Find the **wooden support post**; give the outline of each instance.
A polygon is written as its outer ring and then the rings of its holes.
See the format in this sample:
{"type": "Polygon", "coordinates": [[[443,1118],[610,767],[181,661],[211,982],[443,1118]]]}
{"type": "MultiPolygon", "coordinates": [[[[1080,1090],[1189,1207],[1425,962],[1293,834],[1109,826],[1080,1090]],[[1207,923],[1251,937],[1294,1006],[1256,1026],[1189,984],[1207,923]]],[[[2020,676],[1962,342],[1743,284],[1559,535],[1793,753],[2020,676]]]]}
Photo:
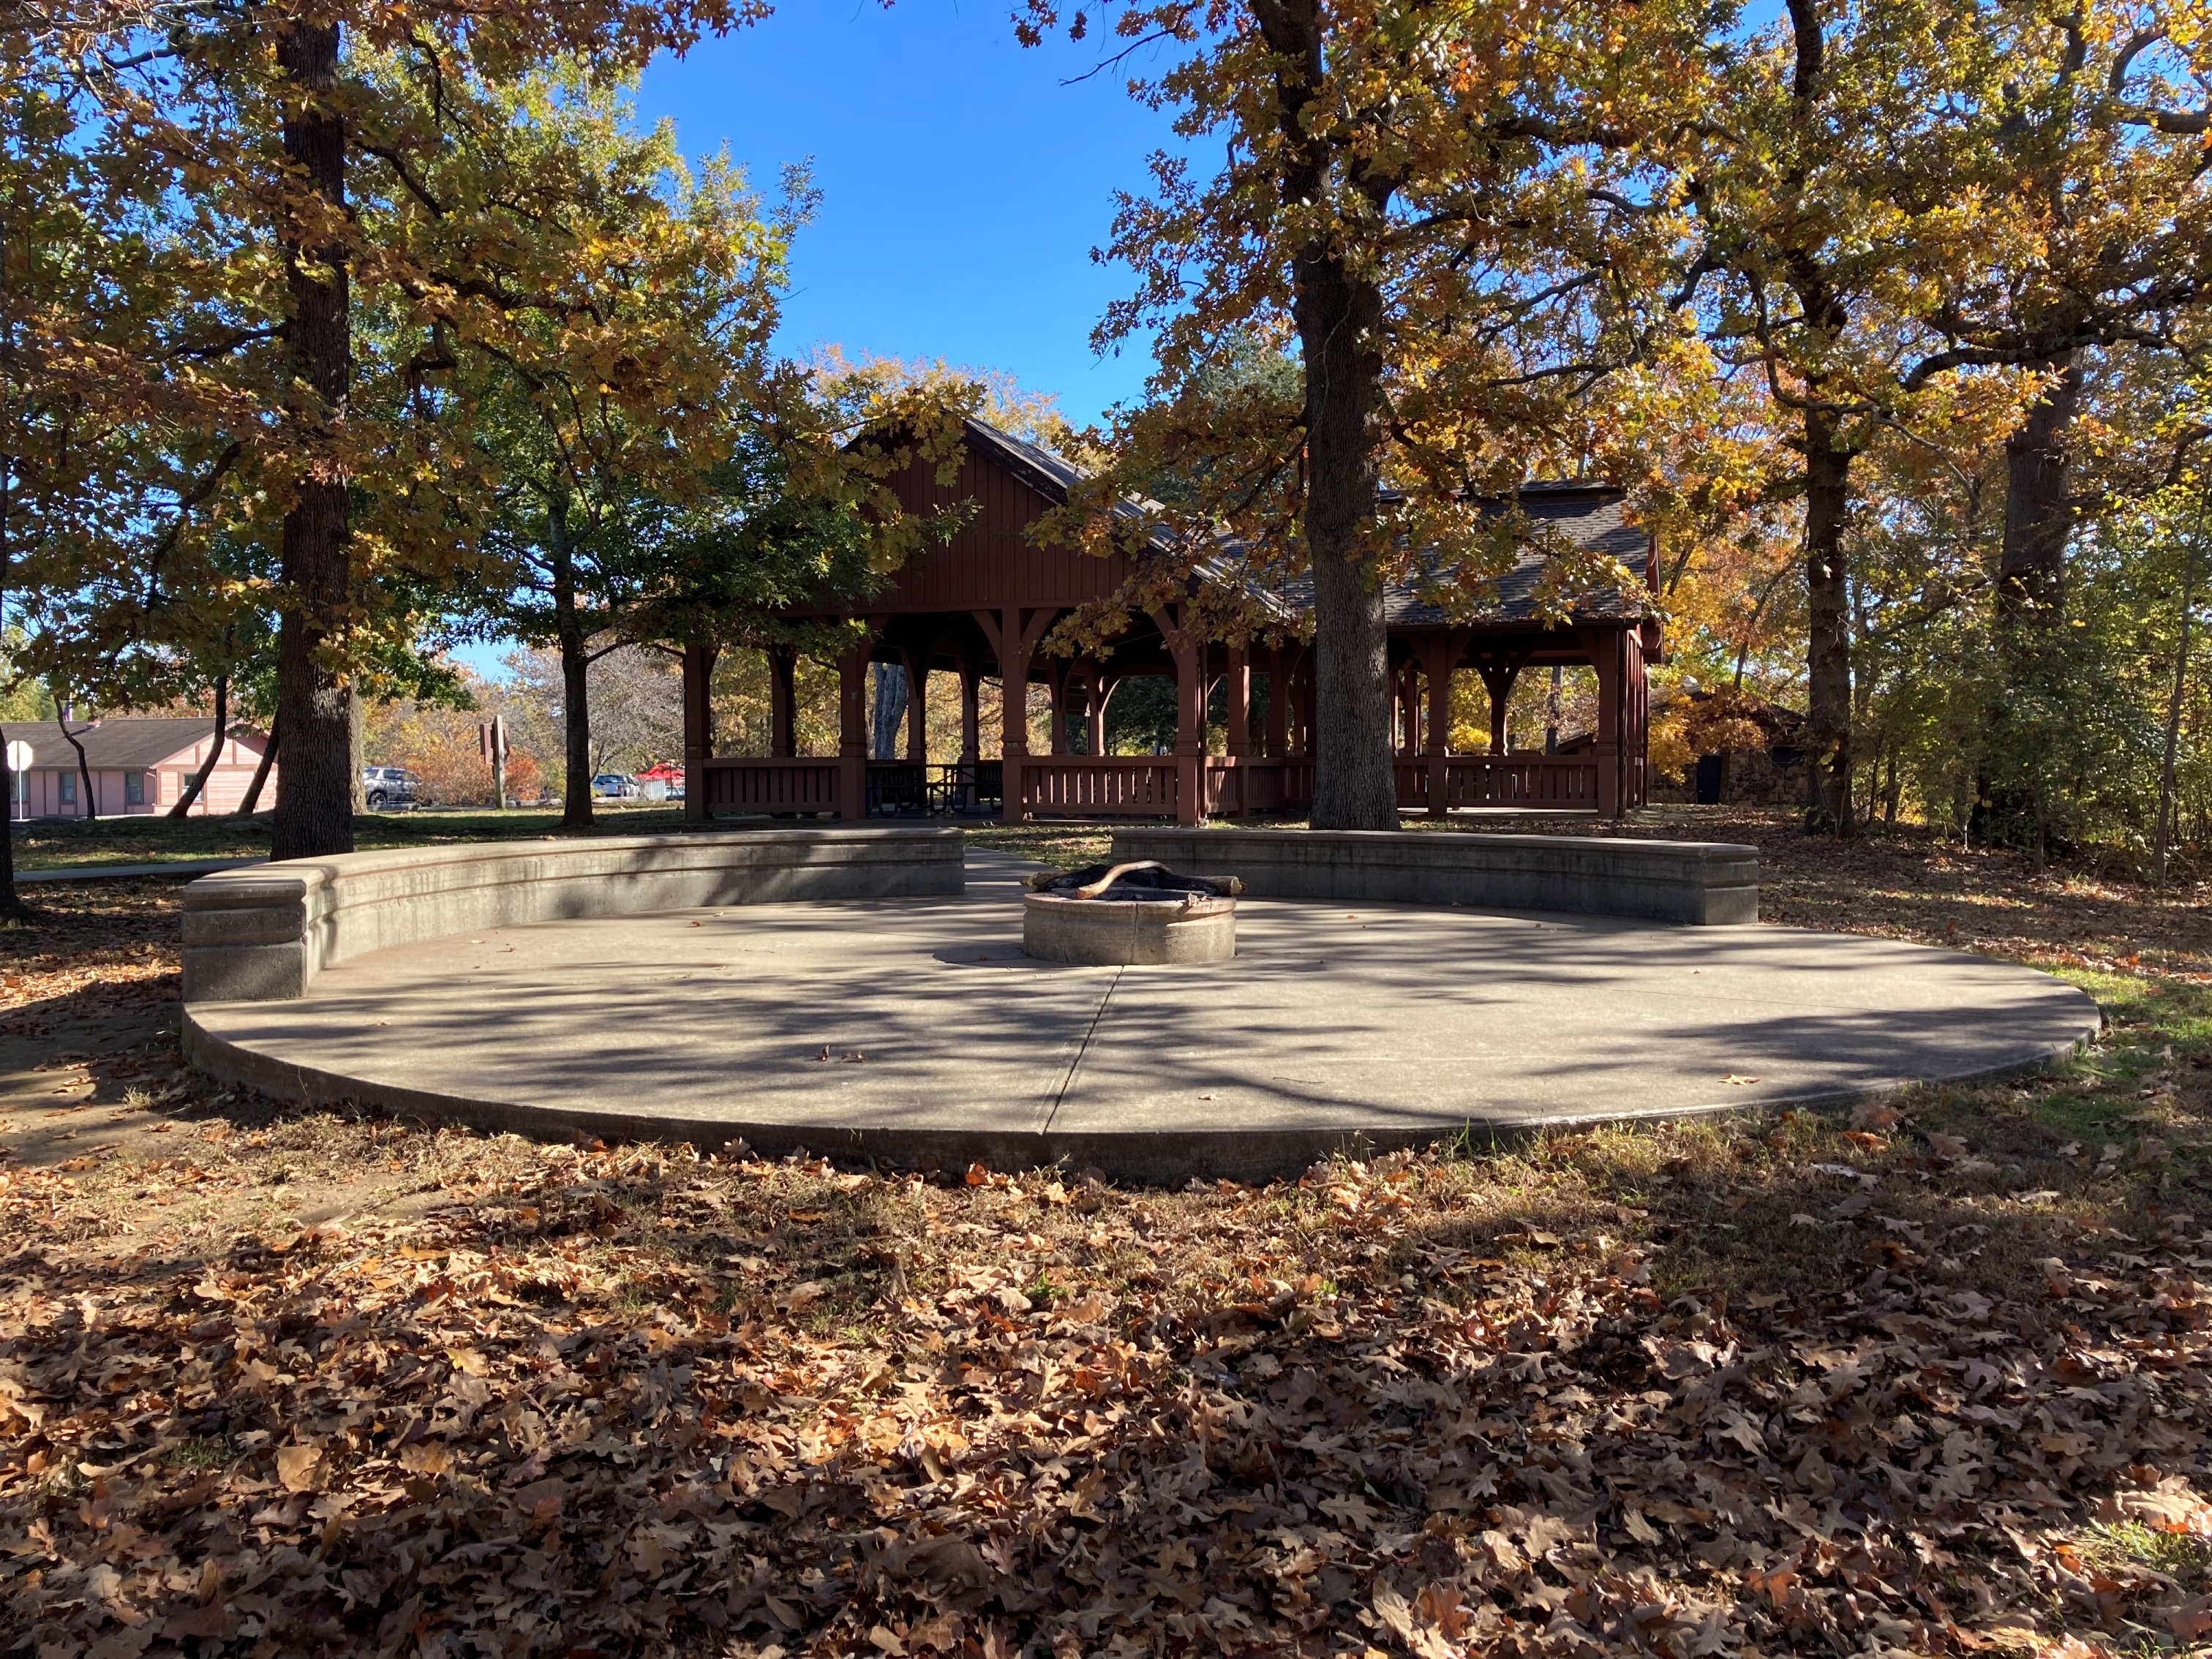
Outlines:
{"type": "Polygon", "coordinates": [[[1248,651],[1241,645],[1229,646],[1225,674],[1226,732],[1225,751],[1231,757],[1244,758],[1250,757],[1250,703],[1251,674],[1248,651]]]}
{"type": "Polygon", "coordinates": [[[1290,753],[1290,690],[1285,669],[1291,653],[1279,646],[1267,653],[1268,701],[1264,752],[1270,760],[1285,760],[1290,753]]]}
{"type": "Polygon", "coordinates": [[[1596,673],[1598,715],[1594,757],[1597,769],[1597,806],[1601,816],[1616,819],[1624,814],[1620,742],[1626,676],[1623,671],[1623,635],[1619,629],[1577,629],[1596,673]]]}
{"type": "Polygon", "coordinates": [[[1067,696],[1073,665],[1064,659],[1058,659],[1047,664],[1047,678],[1051,708],[1048,753],[1055,757],[1068,754],[1067,724],[1067,696]]]}
{"type": "Polygon", "coordinates": [[[1510,697],[1526,657],[1516,660],[1500,654],[1485,658],[1480,670],[1491,703],[1491,750],[1493,756],[1504,756],[1507,744],[1507,722],[1510,697]]]}
{"type": "Polygon", "coordinates": [[[703,823],[707,818],[707,780],[704,762],[712,757],[711,678],[716,653],[710,647],[690,643],[684,647],[682,659],[684,782],[684,818],[687,823],[703,823]]]}
{"type": "Polygon", "coordinates": [[[770,710],[769,756],[775,758],[790,758],[795,757],[795,669],[797,656],[794,647],[772,645],[766,652],[769,673],[770,710]]]}
{"type": "Polygon", "coordinates": [[[868,733],[868,666],[872,647],[864,642],[841,653],[837,662],[840,683],[840,720],[838,817],[847,820],[860,820],[866,816],[866,769],[869,753],[868,733]]]}
{"type": "Polygon", "coordinates": [[[1012,824],[1024,820],[1023,766],[1028,757],[1027,694],[1030,667],[1036,645],[1060,614],[1055,607],[1040,607],[1025,614],[1020,606],[1007,606],[997,616],[980,610],[973,613],[999,660],[1002,690],[1002,822],[1012,824]]]}
{"type": "Polygon", "coordinates": [[[1030,653],[1021,638],[1023,616],[1018,607],[1008,606],[1003,612],[998,646],[1001,686],[1002,823],[1014,824],[1024,822],[1022,764],[1028,757],[1027,696],[1030,677],[1030,653]]]}
{"type": "Polygon", "coordinates": [[[1429,811],[1432,817],[1443,817],[1449,811],[1448,757],[1451,713],[1452,674],[1458,653],[1458,641],[1449,637],[1429,644],[1425,665],[1428,685],[1427,744],[1427,791],[1429,811]]]}
{"type": "Polygon", "coordinates": [[[1205,818],[1206,665],[1204,643],[1187,624],[1187,610],[1180,606],[1158,609],[1152,614],[1175,665],[1177,713],[1177,819],[1183,824],[1197,824],[1205,818]]]}
{"type": "Polygon", "coordinates": [[[1631,784],[1625,793],[1625,806],[1634,808],[1649,805],[1650,660],[1657,641],[1656,624],[1646,623],[1644,628],[1623,636],[1628,694],[1626,702],[1630,724],[1622,734],[1624,761],[1631,784]]]}
{"type": "Polygon", "coordinates": [[[974,659],[963,659],[959,666],[962,702],[962,747],[959,758],[962,763],[971,767],[980,760],[980,693],[981,664],[974,659]]]}

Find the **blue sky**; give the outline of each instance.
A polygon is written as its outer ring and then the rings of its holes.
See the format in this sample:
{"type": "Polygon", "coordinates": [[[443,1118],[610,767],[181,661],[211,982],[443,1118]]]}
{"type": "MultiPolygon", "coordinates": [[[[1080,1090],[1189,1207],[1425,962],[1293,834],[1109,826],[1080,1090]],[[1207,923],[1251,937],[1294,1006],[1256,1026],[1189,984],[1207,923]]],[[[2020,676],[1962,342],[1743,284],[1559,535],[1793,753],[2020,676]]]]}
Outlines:
{"type": "MultiPolygon", "coordinates": [[[[1128,290],[1129,273],[1090,258],[1109,236],[1115,189],[1144,187],[1147,156],[1174,140],[1167,119],[1128,98],[1126,70],[1068,83],[1099,62],[1097,48],[1058,41],[1025,51],[1013,38],[1010,0],[902,0],[887,10],[872,0],[787,0],[766,22],[651,65],[639,91],[641,119],[673,118],[685,153],[702,156],[725,147],[761,186],[774,188],[786,164],[810,160],[822,204],[798,241],[780,346],[794,356],[834,343],[852,354],[933,358],[1013,374],[1024,390],[1056,394],[1062,413],[1080,425],[1139,392],[1151,362],[1142,353],[1097,358],[1088,337],[1109,301],[1128,290]]],[[[453,653],[477,672],[501,678],[507,644],[473,644],[453,653]]]]}
{"type": "Polygon", "coordinates": [[[811,157],[823,200],[817,218],[800,236],[781,344],[794,355],[833,342],[854,353],[931,357],[1013,373],[1025,389],[1057,393],[1064,414],[1081,423],[1139,391],[1147,360],[1093,356],[1088,337],[1109,300],[1127,290],[1128,273],[1092,263],[1090,251],[1107,240],[1115,187],[1142,187],[1146,156],[1172,139],[1165,119],[1127,96],[1125,71],[1066,84],[1099,61],[1097,46],[1057,42],[1025,51],[1013,39],[1008,0],[902,0],[886,11],[873,0],[787,0],[769,21],[649,68],[639,99],[645,118],[672,118],[687,153],[708,154],[725,144],[760,185],[773,185],[783,164],[811,157]]]}

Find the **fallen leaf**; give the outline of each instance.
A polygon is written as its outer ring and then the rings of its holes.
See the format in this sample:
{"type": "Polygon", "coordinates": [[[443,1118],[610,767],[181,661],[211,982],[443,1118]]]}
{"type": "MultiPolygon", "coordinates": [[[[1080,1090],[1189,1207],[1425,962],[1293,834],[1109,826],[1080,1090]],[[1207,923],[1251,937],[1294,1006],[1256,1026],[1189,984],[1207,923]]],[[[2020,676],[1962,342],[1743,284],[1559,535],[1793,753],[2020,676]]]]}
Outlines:
{"type": "Polygon", "coordinates": [[[323,1458],[321,1448],[313,1445],[295,1443],[280,1447],[276,1455],[276,1471],[281,1482],[287,1490],[297,1492],[313,1490],[323,1458]]]}

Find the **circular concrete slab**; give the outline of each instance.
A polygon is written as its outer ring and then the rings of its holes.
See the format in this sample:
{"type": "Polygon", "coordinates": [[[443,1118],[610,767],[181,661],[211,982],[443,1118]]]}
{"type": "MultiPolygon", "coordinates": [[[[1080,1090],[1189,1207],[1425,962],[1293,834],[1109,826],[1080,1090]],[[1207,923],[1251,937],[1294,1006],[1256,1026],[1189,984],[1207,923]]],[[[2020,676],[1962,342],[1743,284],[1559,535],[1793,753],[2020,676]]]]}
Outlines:
{"type": "Polygon", "coordinates": [[[2100,1018],[2089,998],[2050,976],[2012,964],[1897,942],[1768,927],[1684,928],[1553,915],[1242,901],[1237,959],[1210,966],[1100,968],[1041,963],[1021,954],[1020,863],[971,851],[965,897],[769,906],[544,923],[379,951],[327,969],[301,1001],[190,1005],[187,1048],[205,1069],[290,1098],[346,1099],[536,1133],[590,1133],[822,1152],[1018,1169],[1064,1160],[1129,1180],[1292,1174],[1337,1147],[1375,1149],[1553,1125],[1866,1099],[1912,1083],[1964,1079],[2040,1065],[2093,1035],[2100,1018]]]}

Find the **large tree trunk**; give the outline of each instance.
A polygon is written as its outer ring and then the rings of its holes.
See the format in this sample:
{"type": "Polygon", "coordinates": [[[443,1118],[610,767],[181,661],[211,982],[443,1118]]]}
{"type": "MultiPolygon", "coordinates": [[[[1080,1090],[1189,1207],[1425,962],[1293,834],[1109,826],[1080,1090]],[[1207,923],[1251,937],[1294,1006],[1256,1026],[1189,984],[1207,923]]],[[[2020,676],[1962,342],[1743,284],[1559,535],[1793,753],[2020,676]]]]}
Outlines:
{"type": "MultiPolygon", "coordinates": [[[[1376,510],[1376,435],[1370,426],[1382,366],[1373,334],[1382,315],[1382,297],[1373,281],[1348,270],[1343,248],[1319,236],[1291,260],[1294,317],[1300,338],[1305,386],[1304,415],[1307,489],[1304,526],[1314,577],[1316,635],[1313,647],[1315,796],[1310,820],[1316,828],[1395,829],[1398,820],[1390,734],[1391,698],[1382,589],[1365,542],[1376,510]]],[[[1333,167],[1365,167],[1371,159],[1352,155],[1309,116],[1325,76],[1327,14],[1316,0],[1253,0],[1252,15],[1278,60],[1273,92],[1285,158],[1279,189],[1285,210],[1305,212],[1321,198],[1333,167]]],[[[1392,188],[1378,173],[1362,180],[1380,221],[1392,188]]]]}
{"type": "Polygon", "coordinates": [[[876,664],[872,665],[874,677],[871,726],[871,757],[877,761],[893,761],[899,758],[898,732],[908,707],[908,687],[905,669],[900,665],[876,664]]]}
{"type": "Polygon", "coordinates": [[[2006,441],[2008,481],[1998,589],[1999,617],[2051,626],[2063,617],[2064,562],[2075,515],[2069,491],[2067,446],[2079,405],[2082,379],[2075,352],[2069,351],[2033,367],[2056,376],[2021,425],[2006,441]]]}
{"type": "MultiPolygon", "coordinates": [[[[0,921],[20,924],[28,921],[32,915],[17,893],[13,860],[13,829],[16,781],[4,758],[5,732],[0,729],[0,789],[4,789],[6,820],[0,830],[0,921]]],[[[0,456],[0,597],[4,597],[14,556],[13,522],[10,513],[13,501],[9,483],[15,477],[13,459],[0,456]]]]}
{"type": "Polygon", "coordinates": [[[566,535],[565,511],[556,501],[548,512],[548,549],[557,647],[562,667],[565,763],[563,827],[586,830],[593,826],[588,680],[589,657],[586,637],[577,605],[574,562],[566,535]]]}
{"type": "Polygon", "coordinates": [[[209,757],[190,780],[167,816],[177,818],[185,817],[204,791],[221,755],[228,731],[229,677],[227,673],[218,676],[215,687],[214,735],[209,757]]]}
{"type": "Polygon", "coordinates": [[[1399,822],[1390,745],[1390,689],[1382,589],[1364,541],[1376,514],[1377,473],[1370,421],[1382,366],[1368,337],[1380,318],[1381,299],[1373,284],[1350,277],[1338,259],[1320,252],[1296,261],[1297,314],[1304,357],[1308,489],[1304,523],[1315,590],[1316,769],[1311,824],[1322,829],[1395,829],[1399,822]]]}
{"type": "MultiPolygon", "coordinates": [[[[350,852],[359,776],[352,760],[349,684],[328,647],[351,593],[348,482],[312,458],[328,455],[345,418],[351,380],[349,286],[343,247],[327,241],[307,242],[289,225],[283,237],[291,306],[289,340],[291,368],[309,406],[288,415],[293,440],[309,458],[290,481],[294,498],[283,523],[280,562],[284,599],[279,636],[278,717],[288,735],[288,754],[272,830],[272,859],[283,860],[350,852]]],[[[276,58],[301,100],[290,105],[283,135],[287,158],[334,211],[343,211],[346,129],[329,101],[338,84],[339,33],[337,25],[293,21],[276,39],[276,58]]]]}
{"type": "Polygon", "coordinates": [[[1850,453],[1838,443],[1833,416],[1812,409],[1805,416],[1807,484],[1805,534],[1809,619],[1808,737],[1810,819],[1814,828],[1848,836],[1853,826],[1851,731],[1852,717],[1847,574],[1843,535],[1847,516],[1850,453]]]}
{"type": "Polygon", "coordinates": [[[16,781],[6,761],[4,751],[7,733],[0,728],[0,788],[4,788],[7,814],[4,830],[0,830],[0,920],[20,925],[32,921],[32,914],[17,892],[13,857],[13,841],[16,781]]]}

